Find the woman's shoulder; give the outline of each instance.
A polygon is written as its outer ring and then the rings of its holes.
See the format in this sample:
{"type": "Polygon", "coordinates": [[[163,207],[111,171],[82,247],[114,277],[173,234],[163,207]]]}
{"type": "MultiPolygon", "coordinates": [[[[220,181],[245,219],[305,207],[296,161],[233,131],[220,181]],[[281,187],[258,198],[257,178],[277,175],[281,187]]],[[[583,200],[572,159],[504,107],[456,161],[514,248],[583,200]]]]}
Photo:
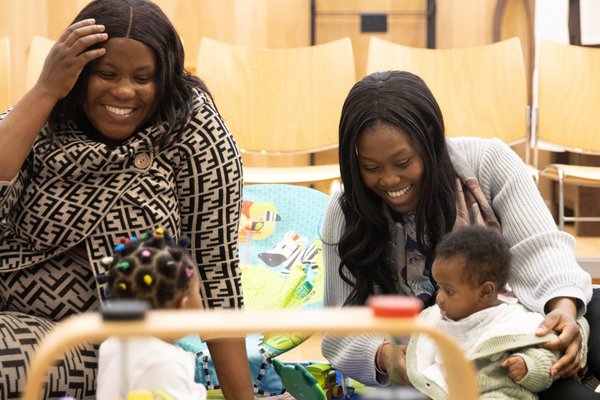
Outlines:
{"type": "Polygon", "coordinates": [[[230,133],[216,107],[212,99],[208,93],[198,88],[193,90],[191,95],[192,109],[184,128],[180,144],[185,143],[202,143],[207,141],[210,143],[230,137],[230,133]]]}
{"type": "Polygon", "coordinates": [[[461,137],[447,138],[448,150],[453,160],[462,159],[476,171],[482,168],[486,170],[493,170],[498,168],[502,165],[515,163],[519,157],[513,149],[500,139],[493,138],[461,137]]]}
{"type": "Polygon", "coordinates": [[[497,138],[491,138],[469,137],[457,137],[447,138],[447,145],[452,148],[459,149],[480,149],[484,150],[489,149],[504,149],[509,148],[507,144],[501,140],[497,138]]]}

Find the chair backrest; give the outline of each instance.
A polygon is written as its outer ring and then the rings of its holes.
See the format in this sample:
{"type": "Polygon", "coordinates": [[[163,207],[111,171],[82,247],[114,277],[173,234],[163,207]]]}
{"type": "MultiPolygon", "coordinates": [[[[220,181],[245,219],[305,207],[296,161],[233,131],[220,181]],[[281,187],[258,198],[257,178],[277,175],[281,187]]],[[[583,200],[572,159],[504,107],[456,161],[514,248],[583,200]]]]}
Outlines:
{"type": "Polygon", "coordinates": [[[40,36],[34,36],[29,47],[27,55],[26,84],[26,90],[31,89],[35,84],[41,72],[47,55],[55,42],[54,40],[40,36]]]}
{"type": "Polygon", "coordinates": [[[426,83],[438,101],[443,114],[447,136],[497,137],[510,144],[524,141],[527,137],[528,108],[527,103],[527,89],[523,55],[519,38],[513,38],[483,46],[451,49],[432,49],[409,47],[372,37],[369,46],[367,66],[367,73],[390,70],[405,70],[420,76],[426,83]]]}
{"type": "Polygon", "coordinates": [[[538,95],[538,120],[537,139],[557,145],[574,152],[600,153],[600,115],[597,108],[600,103],[600,49],[572,45],[560,44],[543,39],[540,43],[539,64],[538,95]]]}
{"type": "Polygon", "coordinates": [[[11,92],[10,87],[11,83],[10,76],[10,43],[8,37],[1,37],[0,40],[0,112],[4,111],[11,103],[11,97],[10,99],[11,92]]]}
{"type": "Polygon", "coordinates": [[[203,37],[200,43],[196,73],[206,84],[214,97],[217,106],[233,134],[242,151],[257,153],[309,153],[338,147],[338,126],[342,105],[349,90],[355,82],[354,62],[351,43],[349,38],[307,47],[285,48],[257,48],[234,45],[203,37]]]}

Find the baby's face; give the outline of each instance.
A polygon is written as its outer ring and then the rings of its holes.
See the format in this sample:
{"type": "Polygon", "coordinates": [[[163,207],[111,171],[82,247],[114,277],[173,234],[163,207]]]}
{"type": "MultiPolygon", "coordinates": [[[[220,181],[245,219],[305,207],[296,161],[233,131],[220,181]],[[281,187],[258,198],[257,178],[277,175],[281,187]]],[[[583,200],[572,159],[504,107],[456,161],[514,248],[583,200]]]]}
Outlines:
{"type": "Polygon", "coordinates": [[[432,267],[432,275],[438,286],[438,290],[436,298],[436,303],[439,307],[443,317],[456,321],[466,317],[482,309],[480,301],[480,287],[472,284],[463,277],[464,260],[460,257],[440,258],[439,257],[434,260],[432,267]]]}

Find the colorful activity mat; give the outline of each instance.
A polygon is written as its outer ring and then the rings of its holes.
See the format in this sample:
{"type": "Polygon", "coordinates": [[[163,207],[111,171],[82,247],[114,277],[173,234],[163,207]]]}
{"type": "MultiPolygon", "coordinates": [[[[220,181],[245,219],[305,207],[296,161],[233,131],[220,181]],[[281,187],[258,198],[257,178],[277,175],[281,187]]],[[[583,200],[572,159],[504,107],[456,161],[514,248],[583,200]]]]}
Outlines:
{"type": "MultiPolygon", "coordinates": [[[[320,229],[329,198],[324,192],[302,186],[281,184],[256,184],[244,186],[242,213],[239,229],[239,253],[245,304],[246,309],[255,310],[297,308],[323,308],[323,271],[320,229]]],[[[271,359],[295,347],[308,338],[290,331],[266,335],[248,335],[246,342],[251,372],[259,394],[280,394],[285,390],[271,363],[271,359]]],[[[196,354],[196,381],[204,384],[209,389],[218,387],[218,382],[206,344],[196,337],[188,337],[178,341],[181,347],[196,354]]]]}
{"type": "Polygon", "coordinates": [[[322,192],[307,187],[279,184],[258,184],[245,186],[239,235],[240,241],[239,251],[245,300],[247,309],[267,309],[311,307],[323,307],[323,272],[321,254],[320,228],[329,197],[322,192]]]}

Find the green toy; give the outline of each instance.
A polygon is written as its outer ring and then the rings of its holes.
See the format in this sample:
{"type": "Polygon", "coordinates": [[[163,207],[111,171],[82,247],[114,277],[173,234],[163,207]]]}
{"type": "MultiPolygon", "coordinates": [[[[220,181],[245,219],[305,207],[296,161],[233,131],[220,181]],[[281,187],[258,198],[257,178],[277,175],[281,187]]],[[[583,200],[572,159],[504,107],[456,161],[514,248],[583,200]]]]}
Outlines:
{"type": "Polygon", "coordinates": [[[322,388],[318,384],[317,379],[308,372],[302,365],[297,363],[293,366],[284,364],[276,359],[272,359],[273,365],[276,372],[280,377],[284,387],[296,400],[328,400],[322,388]]]}

